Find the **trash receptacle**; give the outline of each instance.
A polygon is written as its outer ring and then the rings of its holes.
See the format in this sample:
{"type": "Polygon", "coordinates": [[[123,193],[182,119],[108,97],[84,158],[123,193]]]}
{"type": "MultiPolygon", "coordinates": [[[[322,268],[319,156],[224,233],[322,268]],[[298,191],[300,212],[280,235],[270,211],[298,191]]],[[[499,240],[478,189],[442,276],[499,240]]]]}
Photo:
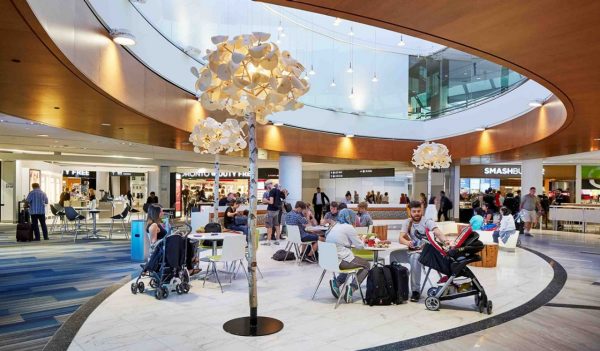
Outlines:
{"type": "Polygon", "coordinates": [[[148,252],[147,237],[145,234],[145,227],[144,229],[145,221],[143,220],[131,220],[131,260],[133,261],[144,262],[148,256],[148,252]]]}

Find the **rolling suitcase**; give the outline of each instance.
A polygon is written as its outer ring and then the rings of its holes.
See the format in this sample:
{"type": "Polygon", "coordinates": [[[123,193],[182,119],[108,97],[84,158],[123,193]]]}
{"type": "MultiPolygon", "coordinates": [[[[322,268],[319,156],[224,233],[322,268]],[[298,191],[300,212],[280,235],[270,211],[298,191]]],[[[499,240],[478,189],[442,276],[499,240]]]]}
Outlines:
{"type": "Polygon", "coordinates": [[[16,238],[17,242],[24,242],[33,241],[33,230],[30,223],[18,223],[17,225],[16,238]]]}
{"type": "Polygon", "coordinates": [[[404,303],[408,300],[409,296],[409,272],[407,268],[396,262],[394,262],[389,266],[391,273],[393,282],[393,286],[396,294],[394,302],[396,304],[400,304],[404,303]]]}

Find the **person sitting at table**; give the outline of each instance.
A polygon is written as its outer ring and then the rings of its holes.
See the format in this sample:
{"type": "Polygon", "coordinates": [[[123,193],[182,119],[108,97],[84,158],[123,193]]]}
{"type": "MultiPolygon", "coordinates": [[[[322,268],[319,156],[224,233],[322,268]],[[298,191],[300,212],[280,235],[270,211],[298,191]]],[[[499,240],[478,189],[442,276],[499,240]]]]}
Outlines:
{"type": "Polygon", "coordinates": [[[332,225],[336,223],[339,209],[339,205],[337,201],[332,201],[330,204],[330,211],[326,213],[321,221],[322,226],[323,225],[327,224],[332,225]]]}
{"type": "MultiPolygon", "coordinates": [[[[337,216],[337,223],[329,232],[327,236],[326,242],[335,243],[336,245],[340,270],[356,268],[362,268],[356,273],[359,286],[367,276],[370,266],[368,261],[362,258],[354,256],[350,246],[360,249],[364,248],[364,244],[359,238],[357,233],[354,227],[356,222],[356,214],[351,209],[342,209],[337,216]]],[[[341,292],[339,288],[347,279],[347,274],[341,273],[335,278],[330,280],[330,286],[332,294],[335,298],[339,298],[341,292]]],[[[353,284],[345,288],[344,295],[346,302],[351,302],[353,291],[358,289],[358,285],[353,284]]]]}
{"type": "Polygon", "coordinates": [[[485,213],[483,209],[481,208],[476,208],[474,211],[475,215],[471,218],[469,222],[472,229],[473,230],[480,230],[484,223],[484,217],[485,213]]]}
{"type": "Polygon", "coordinates": [[[494,211],[490,205],[486,203],[483,203],[481,208],[484,213],[482,216],[483,216],[484,220],[484,224],[488,224],[493,223],[493,219],[494,211]]]}
{"type": "Polygon", "coordinates": [[[347,191],[345,195],[345,199],[341,201],[343,202],[342,203],[348,204],[352,204],[352,193],[351,195],[350,191],[347,191]]]}
{"type": "MultiPolygon", "coordinates": [[[[424,218],[420,201],[412,201],[408,204],[410,212],[410,218],[404,221],[400,230],[399,243],[408,246],[409,253],[408,258],[410,266],[410,282],[412,293],[410,300],[414,302],[418,302],[420,298],[420,290],[422,265],[419,261],[421,250],[425,244],[424,239],[426,239],[426,230],[433,231],[435,237],[449,245],[444,235],[433,220],[424,218]]],[[[395,250],[390,255],[390,262],[401,262],[401,258],[404,254],[404,250],[395,250]]]]}
{"type": "Polygon", "coordinates": [[[231,192],[230,191],[227,195],[227,197],[224,197],[220,199],[218,205],[221,206],[226,206],[235,200],[235,194],[231,192]]]}
{"type": "Polygon", "coordinates": [[[514,218],[511,214],[510,210],[506,207],[500,207],[501,218],[500,225],[498,229],[493,232],[493,241],[498,244],[499,237],[505,245],[511,235],[516,234],[516,228],[514,218]]]}
{"type": "Polygon", "coordinates": [[[367,202],[362,202],[358,204],[358,214],[357,219],[358,221],[357,226],[360,227],[367,227],[373,225],[373,221],[369,213],[367,212],[368,204],[367,202]]]}
{"type": "Polygon", "coordinates": [[[231,230],[243,232],[247,237],[248,233],[248,226],[241,224],[236,224],[236,217],[240,219],[243,217],[243,213],[238,211],[238,209],[243,202],[242,198],[235,199],[237,200],[232,201],[225,211],[224,217],[223,219],[224,227],[231,230]]]}
{"type": "MultiPolygon", "coordinates": [[[[318,224],[305,202],[301,201],[297,201],[293,210],[286,214],[286,222],[287,226],[294,225],[298,226],[300,233],[302,242],[315,241],[307,250],[309,250],[305,258],[306,261],[310,263],[315,263],[317,257],[316,255],[318,247],[316,241],[323,241],[325,239],[316,234],[310,233],[306,231],[306,226],[312,225],[314,226],[318,224]]],[[[304,250],[303,246],[300,251],[304,250]]]]}

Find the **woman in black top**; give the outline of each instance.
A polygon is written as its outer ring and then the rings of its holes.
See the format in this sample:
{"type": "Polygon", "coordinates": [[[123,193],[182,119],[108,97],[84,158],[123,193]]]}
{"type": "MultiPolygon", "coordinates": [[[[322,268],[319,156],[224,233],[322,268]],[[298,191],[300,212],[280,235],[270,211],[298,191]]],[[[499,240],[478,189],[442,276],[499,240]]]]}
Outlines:
{"type": "Polygon", "coordinates": [[[163,214],[161,206],[157,204],[153,204],[148,207],[148,218],[146,230],[150,233],[151,239],[151,244],[153,244],[159,240],[163,239],[167,233],[166,229],[162,225],[161,218],[163,214]]]}
{"type": "Polygon", "coordinates": [[[223,224],[224,222],[224,227],[231,230],[240,231],[247,235],[248,233],[248,229],[247,225],[239,225],[235,223],[235,216],[243,216],[243,214],[236,211],[243,202],[243,200],[238,198],[230,203],[230,206],[226,210],[224,215],[223,224]]]}

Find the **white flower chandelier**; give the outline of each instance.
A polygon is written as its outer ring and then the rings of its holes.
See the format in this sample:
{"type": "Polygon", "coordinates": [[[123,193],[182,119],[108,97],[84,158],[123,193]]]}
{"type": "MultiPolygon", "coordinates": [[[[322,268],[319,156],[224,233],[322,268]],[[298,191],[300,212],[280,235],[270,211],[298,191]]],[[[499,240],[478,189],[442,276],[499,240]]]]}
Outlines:
{"type": "Polygon", "coordinates": [[[420,169],[434,169],[449,168],[451,161],[448,148],[442,144],[430,142],[425,142],[417,147],[413,152],[412,164],[420,169]]]}
{"type": "Polygon", "coordinates": [[[246,122],[239,122],[235,119],[227,119],[225,122],[221,123],[210,117],[198,122],[194,127],[189,139],[194,144],[194,152],[199,153],[204,153],[217,154],[223,151],[228,153],[245,149],[247,145],[243,128],[246,122]]]}
{"type": "Polygon", "coordinates": [[[217,50],[207,50],[207,56],[208,64],[199,71],[194,67],[190,70],[198,78],[195,85],[196,90],[203,91],[199,99],[203,107],[210,111],[226,109],[232,116],[243,116],[249,113],[255,113],[257,123],[264,124],[268,122],[266,117],[272,113],[288,110],[296,110],[304,105],[296,100],[310,89],[306,79],[300,77],[305,68],[286,51],[281,52],[277,45],[267,41],[270,37],[269,33],[255,32],[251,34],[245,34],[236,36],[229,41],[227,36],[215,36],[210,39],[217,46],[217,50]]]}

